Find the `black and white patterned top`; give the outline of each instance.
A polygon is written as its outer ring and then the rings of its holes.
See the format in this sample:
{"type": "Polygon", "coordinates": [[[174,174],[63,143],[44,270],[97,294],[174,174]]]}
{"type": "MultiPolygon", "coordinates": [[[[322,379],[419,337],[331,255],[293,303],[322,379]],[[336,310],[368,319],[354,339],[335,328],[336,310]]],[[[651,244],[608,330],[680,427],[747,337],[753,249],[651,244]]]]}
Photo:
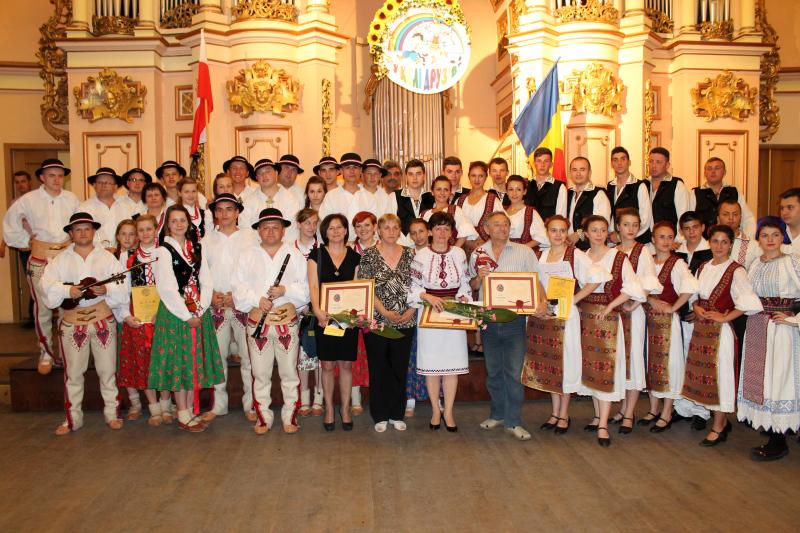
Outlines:
{"type": "MultiPolygon", "coordinates": [[[[411,283],[411,264],[415,255],[411,249],[404,247],[399,262],[394,270],[384,260],[377,248],[373,246],[364,251],[359,268],[359,279],[375,279],[375,296],[387,310],[403,313],[409,308],[407,301],[411,283]]],[[[416,313],[409,321],[397,324],[390,324],[396,328],[409,328],[416,325],[416,313]]],[[[373,316],[377,320],[385,320],[376,309],[373,316]]]]}

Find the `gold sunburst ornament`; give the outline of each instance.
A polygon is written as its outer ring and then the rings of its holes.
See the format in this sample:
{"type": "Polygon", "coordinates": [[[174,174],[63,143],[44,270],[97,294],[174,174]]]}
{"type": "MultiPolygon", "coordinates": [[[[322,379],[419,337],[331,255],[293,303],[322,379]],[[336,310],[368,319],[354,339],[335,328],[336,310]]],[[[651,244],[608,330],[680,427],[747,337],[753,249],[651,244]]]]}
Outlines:
{"type": "Polygon", "coordinates": [[[386,0],[370,23],[367,39],[377,67],[376,78],[388,77],[395,83],[413,92],[424,94],[440,93],[455,85],[464,74],[469,64],[470,54],[470,31],[458,0],[386,0]]]}

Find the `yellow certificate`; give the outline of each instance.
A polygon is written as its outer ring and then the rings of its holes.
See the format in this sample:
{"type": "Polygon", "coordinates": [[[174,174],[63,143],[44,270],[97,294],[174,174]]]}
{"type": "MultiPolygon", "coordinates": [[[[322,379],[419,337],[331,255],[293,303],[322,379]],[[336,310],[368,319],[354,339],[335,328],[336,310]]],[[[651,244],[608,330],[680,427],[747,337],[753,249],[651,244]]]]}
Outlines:
{"type": "Polygon", "coordinates": [[[535,312],[538,301],[538,274],[533,272],[520,273],[510,272],[492,272],[485,277],[483,283],[483,302],[486,307],[510,309],[518,314],[529,315],[535,312]]]}
{"type": "Polygon", "coordinates": [[[329,314],[352,313],[354,310],[357,315],[362,315],[370,319],[373,315],[374,289],[374,279],[340,282],[322,283],[321,288],[321,307],[329,314]]]}
{"type": "Polygon", "coordinates": [[[444,329],[450,329],[473,330],[478,328],[478,323],[476,321],[454,313],[446,312],[438,313],[432,306],[424,306],[419,321],[419,327],[423,328],[444,329]]]}
{"type": "Polygon", "coordinates": [[[160,301],[159,295],[155,286],[141,286],[132,288],[132,314],[143,323],[152,323],[156,315],[160,301]]]}
{"type": "Polygon", "coordinates": [[[575,279],[550,275],[549,279],[546,296],[548,300],[558,300],[556,318],[563,320],[568,320],[573,302],[575,283],[575,279]]]}

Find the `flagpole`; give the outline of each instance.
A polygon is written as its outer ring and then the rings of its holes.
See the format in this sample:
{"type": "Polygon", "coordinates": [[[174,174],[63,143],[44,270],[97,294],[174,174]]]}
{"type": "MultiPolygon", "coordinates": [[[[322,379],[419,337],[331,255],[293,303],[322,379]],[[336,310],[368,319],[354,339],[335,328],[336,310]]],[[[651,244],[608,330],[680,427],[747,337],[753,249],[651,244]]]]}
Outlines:
{"type": "Polygon", "coordinates": [[[514,131],[513,125],[508,128],[508,129],[503,135],[499,141],[495,150],[490,158],[490,160],[495,158],[498,154],[500,150],[505,142],[510,136],[514,131]]]}

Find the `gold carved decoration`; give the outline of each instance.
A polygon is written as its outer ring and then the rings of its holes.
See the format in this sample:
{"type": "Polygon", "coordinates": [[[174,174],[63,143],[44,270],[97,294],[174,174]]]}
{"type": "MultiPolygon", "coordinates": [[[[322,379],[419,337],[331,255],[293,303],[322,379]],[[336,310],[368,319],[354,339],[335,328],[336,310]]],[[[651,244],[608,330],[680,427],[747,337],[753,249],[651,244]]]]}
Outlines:
{"type": "Polygon", "coordinates": [[[238,75],[234,79],[227,82],[226,87],[231,109],[245,118],[251,115],[254,111],[261,112],[271,111],[274,115],[283,116],[285,112],[291,112],[298,109],[300,83],[289,75],[282,69],[278,70],[271,67],[267,61],[261,59],[249,68],[240,70],[238,75]]]}
{"type": "Polygon", "coordinates": [[[504,12],[496,22],[498,43],[497,48],[497,56],[499,60],[507,51],[506,48],[508,45],[508,18],[504,12]]]}
{"type": "Polygon", "coordinates": [[[651,145],[652,129],[655,113],[655,100],[653,91],[651,81],[647,80],[645,84],[644,118],[644,152],[645,156],[650,153],[651,145]]]}
{"type": "Polygon", "coordinates": [[[95,15],[92,17],[93,33],[96,36],[113,34],[134,35],[134,27],[137,21],[136,19],[123,16],[99,16],[95,15]]]}
{"type": "Polygon", "coordinates": [[[69,143],[69,131],[56,126],[68,124],[68,92],[66,68],[66,52],[55,45],[55,41],[66,36],[65,28],[72,20],[72,0],[49,0],[55,6],[53,15],[40,27],[39,49],[36,54],[40,68],[39,76],[43,79],[44,89],[44,94],[40,108],[43,127],[58,142],[69,143]]]}
{"type": "Polygon", "coordinates": [[[510,23],[509,28],[509,34],[514,34],[519,32],[519,20],[521,16],[527,13],[527,8],[525,4],[525,0],[512,0],[509,4],[508,8],[509,12],[509,19],[510,23]]]}
{"type": "Polygon", "coordinates": [[[756,29],[762,33],[762,42],[773,46],[771,50],[761,56],[761,66],[759,100],[759,137],[762,142],[769,141],[778,131],[780,124],[780,117],[775,94],[780,66],[779,47],[777,43],[778,37],[777,33],[767,20],[765,0],[759,0],[756,6],[756,29]]]}
{"type": "Polygon", "coordinates": [[[371,110],[373,98],[379,84],[380,80],[378,76],[379,67],[374,62],[371,66],[371,74],[365,86],[365,100],[363,106],[364,111],[369,114],[371,110]]]}
{"type": "Polygon", "coordinates": [[[131,76],[120,77],[113,69],[105,68],[95,77],[89,76],[86,82],[73,89],[78,113],[81,117],[92,122],[105,118],[117,118],[131,124],[134,118],[140,117],[144,110],[144,97],[147,89],[140,82],[132,80],[131,76]]]}
{"type": "Polygon", "coordinates": [[[165,29],[184,28],[191,26],[192,17],[199,9],[199,5],[191,3],[184,3],[178,5],[175,7],[164,12],[161,19],[161,27],[165,29]]]}
{"type": "Polygon", "coordinates": [[[535,92],[537,88],[537,86],[536,81],[534,77],[528,77],[526,80],[526,87],[528,94],[528,98],[530,99],[535,92]]]}
{"type": "Polygon", "coordinates": [[[207,155],[206,150],[205,143],[200,143],[197,148],[196,152],[192,156],[189,173],[191,178],[198,184],[198,192],[205,195],[206,186],[205,188],[207,174],[206,171],[206,159],[207,155]]]}
{"type": "MultiPolygon", "coordinates": [[[[611,71],[606,69],[600,63],[590,63],[579,75],[571,90],[572,96],[572,107],[576,113],[591,113],[604,115],[610,117],[622,110],[622,98],[624,90],[624,84],[611,71]]],[[[573,74],[579,73],[576,69],[573,74]]]]}
{"type": "Polygon", "coordinates": [[[333,114],[331,102],[332,96],[331,81],[327,79],[323,79],[321,83],[322,97],[321,124],[322,122],[322,156],[330,156],[331,152],[331,139],[333,119],[333,114]]]}
{"type": "Polygon", "coordinates": [[[724,39],[730,41],[733,39],[733,30],[734,28],[732,20],[725,20],[723,21],[706,21],[698,25],[702,40],[719,39],[724,39]]]}
{"type": "Polygon", "coordinates": [[[453,92],[455,90],[451,87],[442,92],[441,94],[443,102],[443,109],[447,115],[452,110],[454,106],[453,98],[453,92]]]}
{"type": "Polygon", "coordinates": [[[602,3],[598,0],[587,0],[582,4],[565,6],[555,10],[554,14],[560,23],[579,22],[599,22],[618,25],[619,17],[619,11],[609,3],[602,3]]]}
{"type": "Polygon", "coordinates": [[[646,15],[650,18],[652,25],[652,31],[659,33],[672,33],[674,28],[674,22],[666,13],[660,10],[651,8],[646,8],[645,11],[646,15]]]}
{"type": "Polygon", "coordinates": [[[694,112],[696,116],[703,117],[709,122],[715,119],[729,117],[741,121],[747,119],[754,111],[756,104],[757,88],[752,88],[741,78],[736,78],[731,71],[725,70],[713,80],[707,78],[691,91],[694,112]]]}
{"type": "Polygon", "coordinates": [[[290,22],[297,22],[298,10],[294,5],[288,3],[284,3],[279,0],[238,0],[235,6],[231,7],[233,16],[236,20],[258,19],[279,20],[290,22]]]}

